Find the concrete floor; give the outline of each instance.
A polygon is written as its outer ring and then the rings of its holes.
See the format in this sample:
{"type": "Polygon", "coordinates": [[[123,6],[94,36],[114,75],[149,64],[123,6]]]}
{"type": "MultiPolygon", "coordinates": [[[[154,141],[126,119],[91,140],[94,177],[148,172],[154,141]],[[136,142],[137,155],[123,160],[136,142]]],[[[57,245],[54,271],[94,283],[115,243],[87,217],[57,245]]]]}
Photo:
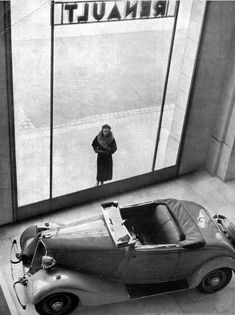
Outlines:
{"type": "MultiPolygon", "coordinates": [[[[122,315],[126,314],[145,315],[170,314],[235,314],[235,302],[234,298],[235,290],[235,276],[229,285],[221,291],[212,295],[207,295],[200,293],[196,290],[191,290],[151,297],[128,302],[97,307],[83,308],[73,312],[73,315],[80,314],[86,315],[115,314],[122,315]]],[[[216,177],[211,177],[206,171],[201,171],[174,180],[158,184],[113,197],[112,200],[118,200],[121,205],[145,201],[160,198],[172,197],[194,201],[201,204],[211,211],[219,213],[229,217],[235,223],[235,180],[225,183],[216,177]]],[[[0,279],[4,286],[4,290],[10,304],[11,314],[24,315],[22,314],[32,315],[36,314],[32,306],[27,307],[27,312],[20,309],[13,293],[10,272],[9,256],[10,248],[10,240],[19,237],[21,232],[30,224],[45,221],[64,223],[69,223],[81,218],[85,218],[97,215],[100,211],[101,200],[87,204],[36,218],[23,223],[5,226],[0,228],[0,264],[1,268],[0,279]]]]}

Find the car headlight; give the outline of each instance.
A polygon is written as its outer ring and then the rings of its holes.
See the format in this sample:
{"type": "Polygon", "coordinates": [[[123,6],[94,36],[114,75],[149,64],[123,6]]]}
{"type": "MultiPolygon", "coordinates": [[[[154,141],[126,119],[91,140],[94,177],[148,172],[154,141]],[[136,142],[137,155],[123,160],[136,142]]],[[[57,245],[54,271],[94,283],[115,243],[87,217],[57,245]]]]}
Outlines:
{"type": "Polygon", "coordinates": [[[49,269],[53,267],[56,263],[56,260],[53,258],[49,256],[42,256],[42,269],[49,269]]]}

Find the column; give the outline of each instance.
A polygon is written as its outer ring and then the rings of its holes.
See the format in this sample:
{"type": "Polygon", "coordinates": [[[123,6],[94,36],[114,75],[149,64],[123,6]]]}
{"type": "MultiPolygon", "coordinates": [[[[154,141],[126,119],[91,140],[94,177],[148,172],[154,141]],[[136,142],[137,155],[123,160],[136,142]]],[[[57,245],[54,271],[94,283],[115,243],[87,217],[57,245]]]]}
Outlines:
{"type": "Polygon", "coordinates": [[[193,73],[194,71],[195,59],[197,55],[198,45],[200,38],[201,30],[203,21],[205,6],[205,1],[193,1],[190,19],[189,26],[186,39],[182,65],[179,84],[177,91],[177,95],[170,134],[168,138],[168,141],[165,159],[165,165],[174,165],[176,162],[176,158],[181,138],[182,131],[185,118],[186,106],[187,108],[189,94],[193,73]]]}

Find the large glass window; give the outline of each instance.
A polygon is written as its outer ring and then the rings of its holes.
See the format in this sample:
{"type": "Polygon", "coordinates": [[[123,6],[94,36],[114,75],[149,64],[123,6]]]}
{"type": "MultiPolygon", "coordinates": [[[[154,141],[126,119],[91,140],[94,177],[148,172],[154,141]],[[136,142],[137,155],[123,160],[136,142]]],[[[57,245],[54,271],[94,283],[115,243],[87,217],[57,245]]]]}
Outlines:
{"type": "Polygon", "coordinates": [[[110,125],[117,144],[117,150],[113,155],[113,176],[111,181],[117,181],[156,170],[176,164],[178,151],[196,54],[191,52],[197,49],[200,32],[195,32],[195,21],[202,25],[203,10],[195,8],[196,14],[191,14],[197,1],[181,0],[175,29],[176,1],[98,1],[54,2],[54,41],[51,42],[51,1],[35,0],[11,0],[14,95],[18,202],[20,206],[82,190],[95,186],[96,182],[97,155],[91,145],[93,140],[104,124],[110,125]],[[54,90],[50,89],[53,78],[54,90]],[[54,50],[51,61],[52,46],[54,50]],[[54,70],[52,77],[51,65],[54,70]]]}
{"type": "Polygon", "coordinates": [[[13,84],[15,124],[16,160],[17,174],[18,206],[35,202],[49,198],[49,167],[50,145],[49,143],[50,101],[50,2],[43,0],[31,1],[27,0],[11,0],[11,7],[12,56],[13,64],[13,84]]]}
{"type": "MultiPolygon", "coordinates": [[[[151,171],[162,96],[174,20],[173,17],[161,18],[145,19],[115,22],[55,26],[55,61],[54,120],[54,161],[53,196],[61,195],[94,186],[96,182],[96,155],[91,146],[93,139],[99,132],[104,124],[110,125],[117,144],[117,150],[113,157],[113,181],[146,173],[151,171]]],[[[118,1],[119,12],[123,12],[127,1],[118,1]]],[[[108,13],[115,2],[112,2],[105,8],[108,13]]],[[[173,15],[174,14],[175,2],[171,3],[173,15]]],[[[64,15],[70,14],[64,10],[64,15]]],[[[76,14],[76,10],[74,10],[74,21],[76,14]]],[[[83,1],[80,6],[85,7],[83,1]]],[[[89,4],[89,10],[93,7],[89,4]]]]}

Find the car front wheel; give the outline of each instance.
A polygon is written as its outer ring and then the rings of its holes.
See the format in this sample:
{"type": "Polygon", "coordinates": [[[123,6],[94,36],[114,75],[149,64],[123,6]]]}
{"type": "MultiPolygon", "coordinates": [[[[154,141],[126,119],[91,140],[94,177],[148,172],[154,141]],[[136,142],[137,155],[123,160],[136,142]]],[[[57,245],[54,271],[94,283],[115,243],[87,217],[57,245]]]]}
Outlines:
{"type": "Polygon", "coordinates": [[[232,277],[232,270],[231,270],[227,268],[224,268],[220,269],[214,270],[210,272],[203,278],[201,282],[197,288],[200,292],[207,293],[209,294],[212,293],[216,292],[224,288],[230,281],[232,277]]]}
{"type": "Polygon", "coordinates": [[[65,315],[69,314],[76,308],[79,303],[79,301],[78,297],[72,294],[65,292],[61,292],[63,293],[58,293],[52,294],[46,297],[37,303],[35,306],[36,311],[41,315],[65,315]]]}

